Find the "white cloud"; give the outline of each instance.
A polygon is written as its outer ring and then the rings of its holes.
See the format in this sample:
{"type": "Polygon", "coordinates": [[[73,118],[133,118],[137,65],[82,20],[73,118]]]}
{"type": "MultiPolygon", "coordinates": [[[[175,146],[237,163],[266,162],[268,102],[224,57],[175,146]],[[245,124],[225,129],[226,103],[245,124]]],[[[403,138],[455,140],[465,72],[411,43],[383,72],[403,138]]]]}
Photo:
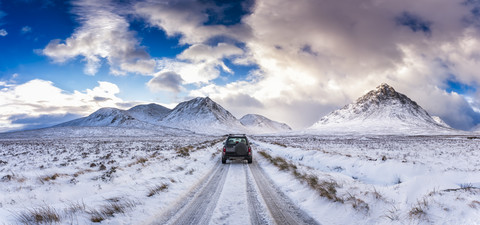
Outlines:
{"type": "Polygon", "coordinates": [[[160,72],[167,72],[172,71],[181,76],[185,84],[198,83],[206,83],[220,76],[220,69],[229,73],[233,73],[233,71],[223,63],[224,58],[229,58],[234,57],[243,53],[243,50],[235,46],[223,43],[220,43],[216,46],[210,46],[202,44],[196,44],[191,46],[179,55],[178,54],[177,59],[167,59],[169,58],[162,59],[157,62],[160,72]]]}
{"type": "Polygon", "coordinates": [[[4,36],[8,35],[8,32],[4,29],[0,29],[0,36],[4,36]]]}
{"type": "Polygon", "coordinates": [[[125,103],[123,100],[116,96],[120,91],[117,85],[107,82],[100,81],[97,86],[92,89],[88,89],[84,91],[76,91],[69,93],[55,86],[52,82],[38,79],[35,79],[22,84],[15,84],[4,82],[0,84],[0,131],[17,128],[21,125],[12,124],[12,117],[19,115],[27,115],[31,117],[38,117],[44,115],[63,115],[68,114],[87,115],[99,108],[104,107],[118,107],[121,103],[125,103]]]}
{"type": "Polygon", "coordinates": [[[27,33],[32,32],[32,28],[29,26],[25,26],[21,28],[21,30],[22,34],[26,34],[27,33]]]}
{"type": "Polygon", "coordinates": [[[94,75],[98,70],[101,65],[102,59],[106,59],[111,67],[111,72],[116,75],[122,75],[128,72],[143,74],[152,74],[154,71],[154,61],[150,59],[149,55],[137,40],[134,32],[129,30],[129,24],[125,18],[115,12],[115,6],[108,1],[82,0],[74,1],[74,11],[77,15],[82,26],[77,29],[72,36],[63,41],[59,40],[53,40],[43,49],[43,53],[51,58],[56,62],[61,63],[79,56],[82,56],[87,63],[84,72],[90,75],[94,75]]]}

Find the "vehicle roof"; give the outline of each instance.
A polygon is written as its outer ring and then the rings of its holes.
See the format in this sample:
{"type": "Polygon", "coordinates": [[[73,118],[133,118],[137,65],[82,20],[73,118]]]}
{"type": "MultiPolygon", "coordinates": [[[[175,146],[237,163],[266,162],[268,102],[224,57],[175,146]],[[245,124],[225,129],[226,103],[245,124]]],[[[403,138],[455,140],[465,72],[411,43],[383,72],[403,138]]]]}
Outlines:
{"type": "Polygon", "coordinates": [[[229,134],[228,137],[246,137],[246,135],[244,134],[229,134]]]}

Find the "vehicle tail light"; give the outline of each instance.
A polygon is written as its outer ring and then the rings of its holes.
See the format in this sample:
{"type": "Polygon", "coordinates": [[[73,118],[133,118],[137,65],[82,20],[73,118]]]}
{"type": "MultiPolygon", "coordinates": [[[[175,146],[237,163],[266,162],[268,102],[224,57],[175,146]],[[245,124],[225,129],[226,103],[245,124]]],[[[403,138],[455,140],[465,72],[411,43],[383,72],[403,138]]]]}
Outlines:
{"type": "Polygon", "coordinates": [[[251,147],[248,147],[248,152],[251,153],[251,147]]]}
{"type": "Polygon", "coordinates": [[[223,152],[226,152],[226,147],[223,147],[223,152]]]}

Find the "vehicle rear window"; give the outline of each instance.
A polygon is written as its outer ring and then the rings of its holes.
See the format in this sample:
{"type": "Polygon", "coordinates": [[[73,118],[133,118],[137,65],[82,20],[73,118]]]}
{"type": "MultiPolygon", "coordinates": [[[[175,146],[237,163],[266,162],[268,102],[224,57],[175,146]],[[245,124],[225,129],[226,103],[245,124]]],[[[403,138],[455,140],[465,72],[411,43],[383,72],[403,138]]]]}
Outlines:
{"type": "Polygon", "coordinates": [[[236,145],[237,143],[244,142],[242,143],[247,144],[247,141],[245,137],[232,137],[227,140],[227,145],[230,146],[236,145]]]}

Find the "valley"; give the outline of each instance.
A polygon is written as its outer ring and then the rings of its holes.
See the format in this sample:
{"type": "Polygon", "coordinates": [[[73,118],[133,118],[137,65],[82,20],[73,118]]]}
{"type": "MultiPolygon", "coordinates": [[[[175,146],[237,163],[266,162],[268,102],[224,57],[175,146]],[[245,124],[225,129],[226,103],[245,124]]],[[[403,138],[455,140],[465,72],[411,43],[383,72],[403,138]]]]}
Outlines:
{"type": "Polygon", "coordinates": [[[220,160],[223,136],[190,135],[161,136],[155,135],[113,137],[98,131],[95,137],[70,137],[54,136],[40,138],[4,137],[0,138],[0,174],[2,189],[0,200],[0,224],[33,224],[37,215],[51,215],[55,224],[89,224],[93,223],[110,224],[175,224],[182,214],[188,215],[197,209],[191,206],[202,195],[215,196],[216,200],[206,207],[202,216],[190,215],[200,224],[240,224],[242,220],[254,224],[273,224],[283,220],[274,207],[280,205],[291,205],[289,215],[305,214],[300,221],[313,221],[320,224],[402,224],[406,223],[425,224],[444,222],[452,224],[472,224],[480,215],[478,197],[480,190],[478,136],[331,136],[303,135],[285,136],[279,135],[251,136],[254,150],[254,164],[250,165],[239,161],[230,161],[225,165],[221,165],[220,160]]]}

